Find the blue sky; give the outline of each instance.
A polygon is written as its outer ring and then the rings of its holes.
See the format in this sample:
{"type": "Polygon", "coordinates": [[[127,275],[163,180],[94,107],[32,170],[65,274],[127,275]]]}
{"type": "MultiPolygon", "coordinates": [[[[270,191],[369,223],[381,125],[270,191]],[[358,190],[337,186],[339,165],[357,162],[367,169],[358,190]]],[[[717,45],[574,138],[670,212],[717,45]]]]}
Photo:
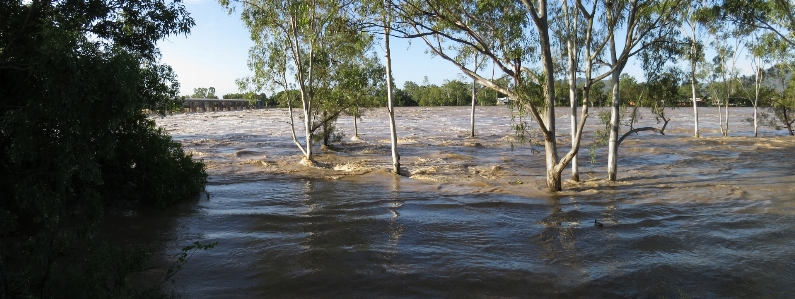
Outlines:
{"type": "MultiPolygon", "coordinates": [[[[189,35],[172,36],[158,43],[162,54],[162,62],[171,66],[176,73],[181,86],[180,93],[184,95],[192,94],[194,88],[215,86],[217,95],[238,92],[235,80],[252,74],[247,65],[248,50],[253,45],[248,32],[237,14],[230,15],[214,0],[185,0],[185,6],[196,22],[189,35]]],[[[441,84],[446,80],[459,78],[460,71],[448,62],[425,53],[425,45],[415,41],[411,46],[406,40],[392,39],[393,68],[396,84],[402,88],[404,81],[414,81],[420,85],[426,75],[432,84],[441,84]]],[[[381,48],[379,45],[378,52],[383,57],[381,48]]]]}
{"type": "MultiPolygon", "coordinates": [[[[180,94],[191,95],[195,87],[215,87],[217,96],[239,92],[234,80],[251,75],[247,65],[248,50],[253,45],[248,32],[238,14],[228,15],[216,0],[185,0],[185,6],[195,20],[196,24],[189,35],[171,36],[158,43],[162,54],[162,62],[172,66],[181,85],[180,94]]],[[[393,69],[396,84],[402,88],[404,81],[413,81],[421,85],[426,75],[430,83],[441,84],[446,80],[461,79],[461,72],[450,63],[440,58],[434,58],[425,52],[426,46],[419,39],[410,45],[408,41],[399,39],[392,39],[393,69]]],[[[643,81],[643,76],[639,66],[631,61],[623,71],[643,81]]],[[[382,58],[382,47],[377,48],[382,58]]],[[[487,72],[491,72],[490,67],[487,72]]]]}

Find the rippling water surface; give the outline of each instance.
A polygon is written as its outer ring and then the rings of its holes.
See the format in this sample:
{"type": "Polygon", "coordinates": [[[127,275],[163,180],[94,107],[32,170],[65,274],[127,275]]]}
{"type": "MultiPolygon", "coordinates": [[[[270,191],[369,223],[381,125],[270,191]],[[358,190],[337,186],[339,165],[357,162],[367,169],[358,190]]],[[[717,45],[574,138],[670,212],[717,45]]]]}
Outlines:
{"type": "MultiPolygon", "coordinates": [[[[186,298],[658,298],[678,298],[680,292],[694,298],[795,298],[795,169],[793,141],[770,130],[763,141],[749,137],[692,139],[686,110],[676,110],[684,120],[672,124],[667,136],[643,135],[622,144],[620,183],[602,183],[604,163],[590,164],[587,152],[580,154],[584,177],[595,177],[582,183],[567,183],[560,194],[549,194],[536,185],[544,179],[538,168],[544,158],[526,148],[512,151],[501,138],[509,134],[510,123],[501,111],[486,112],[480,146],[466,146],[455,134],[465,135],[466,110],[462,107],[447,129],[437,128],[427,113],[418,109],[404,119],[403,136],[414,136],[402,155],[415,178],[395,176],[375,169],[354,175],[312,177],[310,168],[293,175],[268,168],[250,170],[237,157],[259,154],[257,160],[273,164],[293,148],[273,118],[273,127],[252,125],[244,118],[236,129],[214,129],[188,124],[212,117],[212,113],[177,116],[158,121],[167,127],[173,120],[172,135],[214,164],[207,190],[209,195],[176,210],[126,214],[121,221],[135,223],[130,230],[119,232],[159,250],[166,257],[193,241],[218,242],[217,248],[196,253],[177,277],[176,289],[186,298]],[[484,175],[478,166],[505,169],[504,174],[484,175]],[[427,166],[425,157],[441,157],[437,165],[427,166]],[[441,169],[429,180],[430,167],[441,169]]],[[[365,119],[360,130],[372,141],[387,136],[380,131],[385,124],[365,119]]],[[[216,125],[221,128],[250,112],[241,112],[216,125]]],[[[748,126],[736,120],[733,127],[747,136],[748,126]]],[[[338,156],[367,155],[369,152],[337,153],[338,156]]],[[[374,156],[389,156],[376,150],[374,156]]]]}

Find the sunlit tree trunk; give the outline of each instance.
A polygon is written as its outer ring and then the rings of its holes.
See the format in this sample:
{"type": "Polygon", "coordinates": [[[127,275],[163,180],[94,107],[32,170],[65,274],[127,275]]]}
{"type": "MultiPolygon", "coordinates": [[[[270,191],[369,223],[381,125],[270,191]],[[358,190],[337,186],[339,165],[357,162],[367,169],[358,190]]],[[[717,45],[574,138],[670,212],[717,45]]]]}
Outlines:
{"type": "MultiPolygon", "coordinates": [[[[470,138],[475,138],[475,118],[476,96],[476,79],[473,78],[472,84],[471,95],[471,106],[470,129],[470,138]]],[[[474,70],[478,70],[478,57],[476,53],[474,56],[474,70]]]]}
{"type": "Polygon", "coordinates": [[[390,12],[389,2],[385,2],[386,9],[384,19],[385,26],[384,27],[384,42],[385,48],[386,70],[387,98],[387,105],[390,122],[390,133],[392,161],[392,166],[394,174],[400,174],[400,157],[397,150],[397,139],[394,110],[392,83],[391,56],[390,45],[390,23],[388,20],[390,12]]]}
{"type": "Polygon", "coordinates": [[[358,107],[356,107],[357,115],[355,115],[353,116],[354,130],[354,138],[357,139],[359,138],[358,131],[358,107]]]}
{"type": "Polygon", "coordinates": [[[755,77],[755,91],[754,104],[753,102],[754,108],[753,122],[754,130],[754,137],[758,137],[758,105],[762,80],[762,71],[761,62],[762,64],[761,58],[755,58],[756,63],[755,70],[756,68],[755,77]]]}
{"type": "Polygon", "coordinates": [[[304,152],[306,161],[312,161],[313,157],[313,140],[314,135],[312,129],[312,121],[313,117],[311,114],[311,99],[307,99],[304,91],[301,91],[301,95],[303,103],[304,122],[305,130],[305,148],[304,152]]]}
{"type": "Polygon", "coordinates": [[[549,33],[549,26],[547,18],[546,2],[542,1],[538,6],[539,15],[533,19],[538,29],[542,55],[542,66],[545,74],[544,91],[545,102],[547,107],[542,116],[545,128],[544,137],[545,151],[547,174],[547,186],[549,191],[562,191],[561,173],[562,169],[555,167],[558,163],[558,157],[555,132],[555,109],[554,100],[555,96],[554,83],[554,66],[552,58],[551,43],[549,33]]]}
{"type": "MultiPolygon", "coordinates": [[[[424,1],[422,7],[413,7],[407,3],[407,10],[402,10],[405,21],[413,27],[417,34],[410,36],[422,39],[434,54],[454,64],[462,71],[484,86],[507,95],[517,103],[524,112],[529,112],[538,125],[544,140],[546,168],[546,177],[547,189],[553,193],[562,189],[561,174],[577,153],[587,114],[581,114],[577,129],[576,143],[563,158],[558,159],[555,131],[554,83],[554,67],[546,0],[522,1],[522,5],[527,9],[537,30],[533,42],[537,42],[539,53],[526,53],[526,55],[540,55],[543,75],[538,77],[530,68],[521,65],[526,57],[503,56],[505,48],[495,48],[479,39],[478,27],[498,25],[500,18],[485,20],[468,13],[460,14],[457,10],[462,8],[461,3],[437,1],[424,1]],[[470,48],[487,56],[514,80],[515,88],[503,87],[490,80],[478,75],[476,71],[469,68],[453,55],[446,54],[452,49],[434,37],[450,33],[466,35],[462,40],[452,41],[466,47],[467,43],[462,41],[469,37],[480,45],[470,48]],[[530,100],[530,95],[525,88],[537,84],[543,88],[543,105],[530,100]],[[454,28],[443,28],[450,24],[455,24],[454,28]],[[473,27],[471,22],[480,23],[473,27]]],[[[497,43],[505,45],[514,43],[515,36],[501,34],[494,36],[497,43]]],[[[514,22],[503,24],[506,26],[523,27],[514,22]]],[[[495,4],[505,4],[507,9],[512,5],[496,1],[495,4]]],[[[463,5],[464,10],[473,8],[463,5]]],[[[502,12],[497,10],[497,15],[502,12]]]]}
{"type": "Polygon", "coordinates": [[[610,121],[610,129],[608,145],[608,181],[617,181],[617,154],[618,146],[617,142],[618,138],[620,125],[619,121],[620,107],[620,101],[619,94],[620,96],[619,81],[619,72],[616,71],[611,75],[612,87],[611,116],[610,121]]]}
{"type": "Polygon", "coordinates": [[[694,138],[700,138],[699,125],[699,120],[697,100],[696,85],[697,84],[696,77],[696,71],[699,59],[701,56],[701,50],[697,43],[697,23],[691,23],[690,50],[688,59],[690,63],[690,80],[691,85],[692,101],[694,113],[694,138]]]}
{"type": "Polygon", "coordinates": [[[693,18],[694,11],[697,9],[699,2],[691,2],[688,10],[684,14],[683,23],[690,27],[687,29],[683,28],[684,33],[689,35],[690,49],[687,57],[690,64],[690,75],[693,110],[694,110],[694,138],[700,138],[698,109],[697,98],[697,93],[696,84],[697,86],[696,73],[698,62],[702,59],[703,53],[703,49],[700,45],[698,39],[699,38],[698,31],[699,25],[698,21],[693,18]]]}
{"type": "Polygon", "coordinates": [[[722,102],[718,104],[717,109],[718,107],[719,125],[720,131],[722,136],[726,136],[727,134],[724,128],[723,123],[723,112],[722,108],[723,103],[722,102]]]}
{"type": "MultiPolygon", "coordinates": [[[[566,14],[566,19],[565,17],[567,35],[566,38],[568,57],[568,74],[570,107],[570,127],[572,147],[576,144],[577,108],[577,90],[576,86],[577,68],[578,61],[577,57],[578,51],[576,40],[578,31],[578,16],[576,8],[573,14],[569,13],[571,8],[569,7],[568,2],[564,0],[564,7],[566,14]]],[[[572,181],[579,182],[578,159],[576,154],[570,162],[571,167],[572,181]]]]}
{"type": "MultiPolygon", "coordinates": [[[[616,45],[614,35],[610,35],[609,39],[610,47],[610,55],[612,64],[615,68],[611,76],[612,90],[610,129],[608,144],[608,181],[617,181],[617,156],[619,131],[620,125],[619,121],[620,109],[620,94],[619,83],[621,71],[621,67],[618,66],[619,63],[616,52],[616,45]]],[[[608,9],[608,14],[610,13],[608,9]]]]}
{"type": "Polygon", "coordinates": [[[696,79],[695,74],[696,64],[693,62],[691,62],[691,74],[690,72],[691,79],[691,83],[692,99],[694,114],[694,137],[698,138],[700,137],[699,130],[699,120],[697,100],[696,93],[696,79]]]}

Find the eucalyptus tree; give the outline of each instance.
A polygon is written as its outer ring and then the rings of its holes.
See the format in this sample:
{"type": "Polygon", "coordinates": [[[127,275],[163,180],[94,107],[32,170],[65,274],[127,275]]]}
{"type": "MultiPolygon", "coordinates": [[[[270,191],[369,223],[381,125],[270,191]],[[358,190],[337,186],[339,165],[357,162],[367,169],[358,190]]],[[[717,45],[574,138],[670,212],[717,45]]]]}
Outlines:
{"type": "MultiPolygon", "coordinates": [[[[470,126],[470,133],[469,137],[474,139],[475,135],[475,114],[477,99],[477,95],[478,87],[477,80],[473,78],[471,85],[471,103],[470,126]]],[[[473,55],[473,69],[476,70],[480,67],[479,66],[484,60],[479,61],[480,55],[473,55]]]]}
{"type": "Polygon", "coordinates": [[[724,137],[729,137],[729,109],[731,96],[737,91],[737,87],[739,72],[737,64],[742,52],[744,36],[733,29],[719,24],[714,26],[720,26],[712,28],[712,34],[715,36],[712,42],[713,48],[716,53],[712,60],[712,79],[713,83],[711,88],[713,96],[722,100],[717,107],[719,116],[719,125],[721,133],[724,137]]]}
{"type": "Polygon", "coordinates": [[[708,36],[704,30],[704,15],[705,3],[700,0],[688,2],[681,14],[681,23],[680,30],[685,36],[683,43],[684,48],[681,54],[689,63],[689,74],[691,93],[691,100],[693,105],[694,119],[694,137],[700,137],[699,126],[699,120],[697,98],[697,65],[704,62],[704,39],[708,36]]]}
{"type": "Polygon", "coordinates": [[[601,95],[604,84],[601,80],[610,75],[610,70],[594,77],[594,72],[602,66],[596,62],[602,61],[604,50],[609,40],[607,37],[609,34],[605,28],[600,28],[603,30],[597,30],[595,21],[600,13],[598,3],[598,1],[592,1],[589,3],[585,3],[581,0],[577,0],[577,6],[584,20],[584,25],[583,58],[585,65],[583,70],[585,79],[583,83],[583,103],[589,103],[593,106],[595,102],[593,101],[594,87],[601,95]]]}
{"type": "Polygon", "coordinates": [[[202,88],[194,88],[194,93],[190,97],[194,98],[217,99],[218,98],[215,94],[215,88],[213,87],[206,88],[200,87],[202,88]]]}
{"type": "Polygon", "coordinates": [[[400,23],[396,21],[396,16],[391,0],[365,0],[360,2],[359,8],[358,12],[362,19],[358,24],[362,30],[377,28],[381,32],[373,32],[374,35],[381,35],[383,38],[385,74],[384,80],[386,87],[386,101],[389,118],[390,130],[390,137],[392,164],[392,171],[396,174],[401,174],[400,169],[400,156],[398,152],[397,135],[397,130],[395,122],[395,92],[394,81],[392,71],[392,62],[390,38],[393,34],[392,32],[393,28],[400,28],[400,23]]]}
{"type": "Polygon", "coordinates": [[[771,47],[775,46],[768,43],[775,38],[769,35],[759,35],[755,34],[747,45],[751,58],[754,76],[754,96],[753,105],[754,109],[753,116],[754,138],[758,136],[758,123],[759,125],[758,109],[766,65],[769,65],[772,59],[771,47]]]}
{"type": "MultiPolygon", "coordinates": [[[[579,25],[582,18],[576,0],[562,0],[562,4],[558,13],[558,19],[563,21],[557,23],[557,27],[556,34],[561,41],[563,50],[566,54],[567,75],[568,83],[567,85],[570,108],[570,127],[572,146],[575,144],[577,117],[577,107],[578,103],[577,96],[577,77],[582,45],[581,44],[581,30],[579,25]]],[[[570,162],[571,166],[572,181],[579,181],[578,159],[576,154],[570,162]]]]}
{"type": "Polygon", "coordinates": [[[751,29],[761,29],[776,36],[778,40],[789,45],[791,47],[795,47],[795,3],[790,0],[724,0],[716,3],[712,10],[719,13],[715,15],[733,22],[736,26],[748,27],[751,29]]]}
{"type": "MultiPolygon", "coordinates": [[[[773,113],[778,121],[787,129],[790,136],[795,136],[795,80],[790,79],[783,90],[777,96],[773,98],[770,104],[770,109],[773,113]]],[[[777,68],[776,71],[779,72],[778,76],[783,79],[788,73],[791,78],[792,74],[792,65],[787,68],[777,68]]],[[[782,84],[786,81],[782,80],[782,84]]]]}
{"type": "MultiPolygon", "coordinates": [[[[460,63],[464,64],[470,62],[472,63],[472,70],[476,72],[483,70],[486,66],[487,59],[479,52],[464,45],[458,50],[459,54],[457,58],[460,63]]],[[[479,89],[483,90],[478,83],[477,78],[472,78],[470,93],[471,100],[470,107],[471,107],[470,114],[470,131],[469,138],[475,138],[476,106],[479,89]]],[[[491,80],[494,80],[494,68],[492,68],[492,73],[491,80]]]]}
{"type": "Polygon", "coordinates": [[[477,1],[473,0],[455,1],[394,0],[400,18],[412,29],[403,32],[405,37],[419,38],[426,44],[431,52],[452,63],[464,73],[485,86],[507,95],[518,103],[520,111],[529,113],[536,122],[544,140],[545,150],[547,188],[551,191],[561,191],[561,172],[578,152],[580,139],[587,114],[583,113],[578,124],[573,146],[563,157],[559,159],[555,130],[554,83],[554,54],[551,47],[549,12],[557,4],[544,1],[477,1]],[[478,74],[476,70],[456,59],[457,53],[464,46],[469,47],[490,61],[513,81],[510,87],[499,86],[494,80],[478,74]],[[529,65],[540,62],[540,71],[533,69],[529,65]]]}
{"type": "Polygon", "coordinates": [[[610,77],[611,93],[611,105],[610,116],[605,118],[607,130],[599,139],[606,138],[608,145],[608,180],[613,181],[617,180],[617,167],[618,145],[622,103],[620,99],[620,79],[624,68],[631,57],[643,52],[653,52],[665,48],[675,36],[677,7],[685,1],[677,0],[641,1],[635,0],[602,2],[577,0],[577,5],[586,23],[584,44],[585,78],[583,93],[586,101],[590,101],[593,86],[600,84],[602,79],[610,77]],[[624,32],[623,45],[620,49],[616,42],[616,35],[624,32]],[[595,76],[593,72],[601,66],[607,70],[595,76]]]}
{"type": "Polygon", "coordinates": [[[392,65],[391,54],[391,47],[390,42],[391,28],[393,25],[393,10],[391,0],[380,0],[381,5],[380,10],[384,33],[384,43],[386,72],[387,98],[387,105],[390,122],[390,140],[393,172],[400,175],[400,157],[397,148],[397,136],[395,118],[393,87],[392,65]]]}
{"type": "Polygon", "coordinates": [[[793,79],[793,73],[795,73],[795,51],[787,44],[781,41],[780,37],[771,33],[767,33],[763,35],[759,44],[763,51],[765,56],[773,66],[764,72],[768,78],[766,81],[774,83],[767,87],[776,91],[776,94],[766,101],[767,109],[772,112],[775,118],[770,120],[770,125],[777,128],[781,127],[777,122],[786,127],[790,135],[794,135],[793,126],[795,123],[795,79],[793,79]]]}
{"type": "Polygon", "coordinates": [[[605,17],[602,24],[608,29],[608,48],[609,52],[606,64],[611,70],[612,96],[609,139],[608,144],[608,181],[615,181],[617,177],[618,142],[620,123],[620,92],[619,81],[621,74],[629,59],[639,53],[652,47],[658,48],[667,43],[671,43],[676,34],[677,22],[676,14],[684,0],[629,0],[627,1],[605,1],[605,17]],[[616,41],[616,37],[622,30],[624,34],[623,44],[620,48],[616,41]]]}
{"type": "Polygon", "coordinates": [[[680,96],[679,91],[683,76],[683,72],[674,66],[667,66],[666,63],[670,60],[663,57],[671,58],[676,56],[662,52],[655,52],[653,56],[657,56],[657,58],[644,57],[644,72],[647,82],[638,84],[640,90],[635,93],[640,95],[635,97],[633,111],[631,114],[631,118],[628,122],[629,130],[622,135],[617,142],[618,146],[625,139],[632,135],[642,131],[652,131],[664,135],[671,118],[666,115],[666,109],[671,106],[680,96]],[[660,128],[651,126],[634,128],[634,123],[638,116],[638,107],[645,107],[649,109],[655,118],[658,124],[663,123],[660,128]]]}
{"type": "Polygon", "coordinates": [[[337,68],[334,77],[338,82],[334,90],[344,96],[350,104],[350,107],[344,112],[353,117],[354,128],[353,139],[358,141],[358,118],[362,117],[363,108],[377,107],[379,103],[378,98],[379,91],[383,90],[386,83],[383,79],[385,76],[385,69],[379,62],[377,56],[374,55],[370,56],[362,56],[357,59],[351,59],[339,62],[343,65],[337,68]]]}
{"type": "MultiPolygon", "coordinates": [[[[467,63],[467,61],[471,61],[472,65],[472,70],[476,72],[484,68],[485,59],[481,56],[479,52],[473,50],[466,47],[459,51],[460,52],[458,59],[463,63],[467,63]]],[[[471,86],[470,91],[471,100],[470,123],[470,131],[469,138],[475,138],[475,116],[477,100],[478,87],[477,78],[472,78],[471,86]]]]}
{"type": "Polygon", "coordinates": [[[255,44],[250,51],[249,67],[253,69],[255,76],[241,81],[252,83],[258,86],[281,86],[287,90],[287,86],[291,84],[297,87],[302,105],[305,140],[303,146],[293,134],[295,142],[304,155],[305,161],[311,163],[316,130],[334,120],[348,106],[334,101],[340,99],[329,96],[333,80],[334,68],[338,66],[338,62],[363,53],[370,41],[369,36],[351,27],[351,19],[355,17],[356,1],[304,0],[283,1],[267,0],[239,1],[228,0],[218,0],[230,12],[238,5],[243,8],[241,16],[255,44]],[[261,68],[273,63],[276,68],[269,70],[261,68]],[[328,95],[325,98],[318,95],[328,95]]]}

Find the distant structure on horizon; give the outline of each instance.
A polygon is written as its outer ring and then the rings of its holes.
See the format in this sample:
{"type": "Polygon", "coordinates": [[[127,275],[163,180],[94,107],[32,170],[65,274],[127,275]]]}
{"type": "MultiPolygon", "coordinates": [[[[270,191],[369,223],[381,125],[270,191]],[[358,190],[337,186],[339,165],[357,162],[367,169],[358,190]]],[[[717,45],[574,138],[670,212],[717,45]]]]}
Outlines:
{"type": "Polygon", "coordinates": [[[255,108],[255,105],[251,105],[249,101],[244,99],[217,99],[195,98],[188,98],[183,100],[183,107],[182,112],[199,112],[222,111],[227,111],[251,109],[255,108]]]}

